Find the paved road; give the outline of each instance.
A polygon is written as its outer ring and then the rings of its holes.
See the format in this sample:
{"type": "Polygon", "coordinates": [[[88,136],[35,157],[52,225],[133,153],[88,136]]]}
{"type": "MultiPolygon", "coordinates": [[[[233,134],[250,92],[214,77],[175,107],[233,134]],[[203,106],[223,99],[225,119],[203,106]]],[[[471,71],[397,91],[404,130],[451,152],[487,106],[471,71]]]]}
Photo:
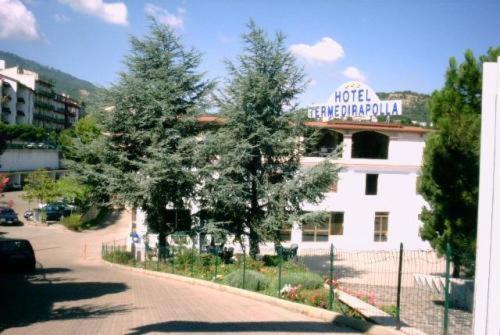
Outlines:
{"type": "Polygon", "coordinates": [[[172,280],[151,277],[106,266],[99,261],[100,243],[124,236],[127,230],[127,218],[122,216],[106,228],[84,233],[73,233],[58,225],[46,227],[0,227],[1,236],[30,238],[42,267],[33,276],[9,275],[0,278],[0,329],[6,334],[140,334],[165,333],[259,333],[322,334],[326,333],[347,334],[357,333],[290,311],[229,293],[182,283],[172,280]],[[83,260],[83,247],[87,243],[87,257],[83,260]]]}

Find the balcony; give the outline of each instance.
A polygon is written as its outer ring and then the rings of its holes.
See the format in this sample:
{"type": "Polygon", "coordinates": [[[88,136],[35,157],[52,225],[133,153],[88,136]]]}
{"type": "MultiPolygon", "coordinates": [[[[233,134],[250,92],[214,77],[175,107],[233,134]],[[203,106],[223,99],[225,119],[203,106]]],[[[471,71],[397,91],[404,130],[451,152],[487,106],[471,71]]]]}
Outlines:
{"type": "Polygon", "coordinates": [[[11,84],[8,82],[7,81],[3,81],[2,86],[6,88],[11,87],[11,84]]]}
{"type": "Polygon", "coordinates": [[[51,104],[46,102],[40,101],[35,101],[34,105],[36,109],[52,111],[54,110],[54,106],[51,104]]]}
{"type": "Polygon", "coordinates": [[[25,102],[25,101],[24,97],[18,97],[17,99],[17,103],[22,104],[20,103],[24,104],[25,102]]]}
{"type": "Polygon", "coordinates": [[[4,107],[3,105],[2,110],[2,114],[10,114],[12,113],[10,107],[4,107]]]}
{"type": "Polygon", "coordinates": [[[18,116],[23,116],[24,118],[25,114],[24,111],[18,110],[17,113],[18,116]]]}

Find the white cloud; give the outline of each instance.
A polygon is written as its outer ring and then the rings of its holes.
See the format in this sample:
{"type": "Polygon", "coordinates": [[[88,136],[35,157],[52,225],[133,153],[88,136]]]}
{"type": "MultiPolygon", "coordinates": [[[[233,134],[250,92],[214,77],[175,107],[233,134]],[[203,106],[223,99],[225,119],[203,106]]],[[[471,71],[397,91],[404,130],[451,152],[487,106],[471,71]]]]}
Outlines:
{"type": "Polygon", "coordinates": [[[366,76],[357,68],[353,66],[348,66],[342,73],[343,75],[350,79],[363,82],[366,82],[367,80],[366,76]]]}
{"type": "Polygon", "coordinates": [[[184,21],[185,9],[181,8],[177,8],[176,14],[171,13],[167,10],[158,6],[149,3],[145,5],[145,12],[149,15],[153,16],[159,22],[165,25],[170,26],[174,28],[184,28],[184,21]]]}
{"type": "Polygon", "coordinates": [[[37,40],[42,38],[38,30],[36,20],[32,12],[28,10],[24,4],[19,0],[0,0],[0,39],[6,39],[10,38],[15,39],[37,40]]]}
{"type": "Polygon", "coordinates": [[[102,0],[59,0],[60,3],[69,5],[73,10],[97,17],[109,23],[121,25],[128,25],[127,16],[127,6],[122,2],[117,2],[107,3],[102,0]]]}
{"type": "Polygon", "coordinates": [[[290,46],[290,49],[293,54],[310,62],[318,62],[331,63],[336,61],[339,59],[344,57],[344,51],[342,46],[336,41],[329,37],[323,37],[320,41],[313,45],[301,44],[297,44],[290,46]]]}
{"type": "Polygon", "coordinates": [[[53,17],[56,22],[65,23],[71,21],[71,19],[67,16],[63,14],[55,14],[53,17]]]}

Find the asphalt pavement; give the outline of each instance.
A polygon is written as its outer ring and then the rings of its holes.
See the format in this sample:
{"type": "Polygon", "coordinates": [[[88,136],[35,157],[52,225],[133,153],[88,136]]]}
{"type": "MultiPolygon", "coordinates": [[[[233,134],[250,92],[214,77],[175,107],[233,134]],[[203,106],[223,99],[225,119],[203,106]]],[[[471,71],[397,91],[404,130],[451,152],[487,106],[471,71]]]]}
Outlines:
{"type": "MultiPolygon", "coordinates": [[[[39,265],[36,273],[31,275],[14,274],[0,275],[0,332],[7,334],[152,334],[160,333],[211,334],[241,333],[246,334],[360,334],[354,331],[275,306],[230,293],[162,278],[151,277],[110,267],[100,261],[100,247],[102,242],[123,239],[129,230],[130,213],[123,211],[112,216],[106,226],[82,233],[72,232],[60,225],[38,226],[27,223],[20,227],[0,227],[0,238],[16,237],[29,239],[33,245],[39,265]]],[[[19,193],[9,195],[16,198],[16,211],[21,212],[27,206],[19,200],[19,193]]]]}

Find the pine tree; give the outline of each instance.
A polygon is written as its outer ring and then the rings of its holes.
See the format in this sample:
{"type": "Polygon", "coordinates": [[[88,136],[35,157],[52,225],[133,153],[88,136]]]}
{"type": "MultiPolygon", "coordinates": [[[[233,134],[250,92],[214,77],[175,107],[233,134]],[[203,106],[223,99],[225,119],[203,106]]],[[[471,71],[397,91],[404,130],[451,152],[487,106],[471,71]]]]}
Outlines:
{"type": "Polygon", "coordinates": [[[242,236],[248,236],[250,241],[250,253],[253,258],[259,253],[259,241],[266,240],[279,241],[279,231],[298,219],[301,213],[301,205],[304,201],[315,202],[320,200],[323,194],[336,177],[336,171],[329,159],[308,171],[300,169],[300,158],[303,151],[300,139],[303,132],[303,121],[305,114],[298,109],[295,98],[305,89],[303,70],[297,66],[293,56],[284,45],[284,36],[278,33],[274,39],[268,39],[264,31],[251,22],[248,26],[249,31],[243,37],[245,47],[236,64],[228,62],[230,79],[218,100],[221,116],[227,121],[216,133],[206,136],[204,150],[206,161],[212,162],[202,169],[203,189],[200,200],[206,220],[212,220],[241,240],[242,236]]]}
{"type": "Polygon", "coordinates": [[[444,87],[432,94],[430,105],[431,117],[437,129],[427,140],[424,155],[420,191],[430,205],[430,209],[423,208],[421,218],[424,224],[420,232],[422,238],[429,241],[434,249],[443,256],[448,242],[452,249],[453,276],[458,277],[462,269],[469,274],[473,274],[476,244],[478,198],[479,185],[480,126],[481,116],[482,62],[487,61],[495,61],[500,54],[500,48],[491,48],[486,55],[476,59],[471,50],[466,50],[464,63],[457,65],[456,59],[451,57],[444,87]]]}
{"type": "Polygon", "coordinates": [[[117,195],[120,201],[142,208],[146,211],[146,221],[149,229],[159,234],[160,247],[166,244],[166,235],[176,230],[176,223],[171,220],[172,212],[184,211],[190,207],[189,201],[193,196],[196,179],[192,167],[193,137],[198,131],[196,116],[204,105],[205,99],[213,84],[203,80],[203,75],[197,71],[200,61],[200,54],[193,50],[186,50],[182,45],[180,39],[172,29],[152,19],[150,33],[143,38],[131,38],[132,52],[126,59],[127,71],[121,74],[119,82],[110,92],[110,97],[113,107],[105,123],[105,129],[108,134],[107,147],[105,157],[111,193],[117,195]]]}

